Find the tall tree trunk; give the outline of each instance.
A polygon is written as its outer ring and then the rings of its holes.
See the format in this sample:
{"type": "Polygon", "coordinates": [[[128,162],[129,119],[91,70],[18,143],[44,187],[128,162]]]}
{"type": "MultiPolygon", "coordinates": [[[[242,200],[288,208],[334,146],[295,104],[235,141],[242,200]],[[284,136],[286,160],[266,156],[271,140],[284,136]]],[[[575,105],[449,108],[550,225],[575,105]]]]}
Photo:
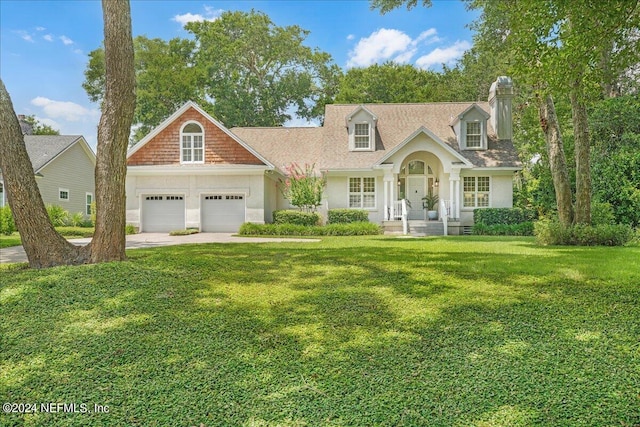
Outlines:
{"type": "Polygon", "coordinates": [[[96,168],[95,172],[96,192],[96,226],[94,236],[89,248],[91,263],[122,260],[126,259],[125,248],[126,203],[125,199],[126,155],[136,101],[135,88],[134,54],[131,25],[130,5],[128,0],[103,0],[105,60],[105,94],[102,105],[102,115],[99,123],[96,168]]]}
{"type": "Polygon", "coordinates": [[[591,180],[590,157],[590,144],[588,124],[588,116],[584,99],[581,80],[577,80],[573,82],[570,94],[570,99],[572,110],[572,118],[575,142],[576,180],[575,223],[584,224],[591,224],[591,180]]]}
{"type": "Polygon", "coordinates": [[[546,144],[555,191],[559,217],[560,222],[567,227],[573,223],[574,215],[572,200],[572,195],[565,153],[561,134],[557,117],[555,110],[555,105],[551,95],[543,95],[544,99],[540,99],[539,110],[539,115],[541,127],[545,135],[546,144]]]}
{"type": "Polygon", "coordinates": [[[7,191],[8,201],[31,268],[42,268],[66,264],[80,264],[86,261],[80,249],[67,241],[55,231],[49,219],[36,182],[33,167],[27,153],[23,135],[9,95],[4,84],[0,78],[0,166],[7,191]]]}

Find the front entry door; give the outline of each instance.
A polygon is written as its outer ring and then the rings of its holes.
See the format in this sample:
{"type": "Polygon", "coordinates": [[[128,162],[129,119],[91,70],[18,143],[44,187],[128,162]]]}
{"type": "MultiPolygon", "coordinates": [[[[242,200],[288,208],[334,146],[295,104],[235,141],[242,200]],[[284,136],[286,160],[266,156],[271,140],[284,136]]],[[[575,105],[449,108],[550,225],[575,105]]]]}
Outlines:
{"type": "Polygon", "coordinates": [[[426,176],[408,176],[406,181],[407,189],[407,198],[411,205],[409,209],[408,216],[408,220],[425,220],[425,211],[422,205],[422,199],[426,194],[426,176]]]}

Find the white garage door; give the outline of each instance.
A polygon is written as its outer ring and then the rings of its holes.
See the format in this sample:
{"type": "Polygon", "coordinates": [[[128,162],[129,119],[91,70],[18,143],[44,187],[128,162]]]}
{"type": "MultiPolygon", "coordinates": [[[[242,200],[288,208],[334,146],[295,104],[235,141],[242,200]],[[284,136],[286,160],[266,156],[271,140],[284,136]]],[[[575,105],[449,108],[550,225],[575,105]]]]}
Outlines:
{"type": "Polygon", "coordinates": [[[206,195],[202,196],[201,207],[201,229],[205,232],[237,232],[244,221],[245,223],[245,196],[240,194],[232,195],[227,194],[221,195],[217,195],[206,195]]]}
{"type": "Polygon", "coordinates": [[[142,197],[142,231],[147,232],[167,232],[185,229],[185,204],[183,195],[147,195],[142,197]]]}

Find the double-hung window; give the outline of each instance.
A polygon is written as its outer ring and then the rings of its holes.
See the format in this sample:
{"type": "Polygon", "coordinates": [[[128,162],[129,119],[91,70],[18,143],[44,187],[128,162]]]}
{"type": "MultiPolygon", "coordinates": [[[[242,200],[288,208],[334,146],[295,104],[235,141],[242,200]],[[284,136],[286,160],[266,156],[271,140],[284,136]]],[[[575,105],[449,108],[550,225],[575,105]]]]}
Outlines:
{"type": "Polygon", "coordinates": [[[482,148],[482,127],[480,122],[466,122],[466,148],[482,148]]]}
{"type": "Polygon", "coordinates": [[[374,177],[359,177],[355,178],[349,178],[349,208],[371,209],[376,207],[376,181],[374,177]]]}
{"type": "Polygon", "coordinates": [[[204,133],[202,128],[198,123],[190,122],[183,127],[181,131],[181,163],[204,163],[204,133]]]}
{"type": "Polygon", "coordinates": [[[85,214],[88,216],[92,215],[91,214],[91,208],[93,201],[93,194],[91,193],[86,193],[86,199],[85,214]]]}
{"type": "Polygon", "coordinates": [[[354,129],[354,148],[357,150],[368,150],[371,148],[370,139],[370,129],[368,123],[356,123],[354,129]]]}
{"type": "Polygon", "coordinates": [[[463,182],[463,207],[489,207],[490,195],[490,177],[464,177],[463,182]]]}

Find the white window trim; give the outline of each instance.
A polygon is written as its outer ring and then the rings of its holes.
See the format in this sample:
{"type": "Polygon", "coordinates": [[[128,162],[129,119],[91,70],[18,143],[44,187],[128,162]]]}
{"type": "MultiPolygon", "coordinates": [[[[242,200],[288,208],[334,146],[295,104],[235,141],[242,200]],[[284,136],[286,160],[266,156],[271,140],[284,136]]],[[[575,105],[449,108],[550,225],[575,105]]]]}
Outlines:
{"type": "Polygon", "coordinates": [[[4,182],[0,181],[0,189],[1,187],[2,191],[0,191],[0,208],[4,207],[5,203],[5,189],[4,182]]]}
{"type": "Polygon", "coordinates": [[[94,200],[94,198],[93,193],[90,192],[86,192],[85,195],[85,215],[90,216],[91,214],[91,204],[93,204],[94,200]],[[87,204],[87,196],[91,196],[91,203],[87,204]]]}
{"type": "Polygon", "coordinates": [[[482,209],[491,208],[493,204],[492,200],[493,194],[492,183],[493,181],[491,176],[483,175],[481,176],[471,176],[461,177],[461,186],[462,186],[460,194],[461,198],[460,205],[463,211],[471,211],[475,209],[482,209]],[[489,178],[488,206],[478,206],[478,178],[489,178]],[[464,187],[464,178],[474,178],[474,206],[464,206],[464,196],[465,192],[464,187]]]}
{"type": "MultiPolygon", "coordinates": [[[[190,120],[183,124],[180,130],[179,144],[180,150],[180,164],[204,164],[205,156],[205,130],[203,125],[199,122],[194,120],[190,120]],[[183,144],[184,128],[190,124],[196,124],[201,128],[202,132],[200,135],[202,135],[202,161],[197,161],[192,160],[190,161],[185,161],[183,158],[183,144]]],[[[191,154],[191,158],[194,159],[193,139],[191,138],[190,146],[191,154]]],[[[188,135],[199,135],[197,134],[189,133],[188,135]]]]}
{"type": "Polygon", "coordinates": [[[66,201],[66,202],[70,201],[70,193],[69,189],[63,188],[59,188],[58,192],[59,196],[59,198],[58,196],[59,201],[66,201]],[[67,193],[67,197],[66,199],[61,197],[61,192],[65,192],[67,193]]]}
{"type": "Polygon", "coordinates": [[[366,122],[360,122],[354,123],[353,134],[353,151],[371,151],[372,147],[372,139],[371,132],[372,128],[371,123],[364,121],[366,122]],[[367,125],[368,133],[368,145],[365,147],[357,147],[356,144],[356,137],[359,136],[365,136],[363,135],[356,135],[356,129],[357,125],[367,125]]]}
{"type": "Polygon", "coordinates": [[[377,210],[377,180],[375,176],[364,176],[360,177],[349,177],[347,180],[347,209],[360,209],[369,211],[373,211],[377,210]],[[364,203],[364,194],[370,195],[372,193],[365,193],[363,190],[364,186],[363,183],[365,178],[370,178],[374,180],[374,190],[373,194],[374,198],[374,207],[363,207],[364,203]],[[360,203],[360,207],[352,207],[350,201],[350,196],[353,194],[358,194],[361,196],[360,203]],[[359,193],[352,193],[350,183],[352,179],[356,179],[360,180],[360,189],[359,193]]]}
{"type": "Polygon", "coordinates": [[[461,133],[461,137],[463,138],[463,149],[468,150],[487,150],[487,133],[486,128],[487,130],[486,120],[470,120],[463,122],[463,129],[461,133]],[[467,123],[480,123],[480,147],[469,147],[467,144],[467,135],[468,137],[467,128],[467,123]]]}

